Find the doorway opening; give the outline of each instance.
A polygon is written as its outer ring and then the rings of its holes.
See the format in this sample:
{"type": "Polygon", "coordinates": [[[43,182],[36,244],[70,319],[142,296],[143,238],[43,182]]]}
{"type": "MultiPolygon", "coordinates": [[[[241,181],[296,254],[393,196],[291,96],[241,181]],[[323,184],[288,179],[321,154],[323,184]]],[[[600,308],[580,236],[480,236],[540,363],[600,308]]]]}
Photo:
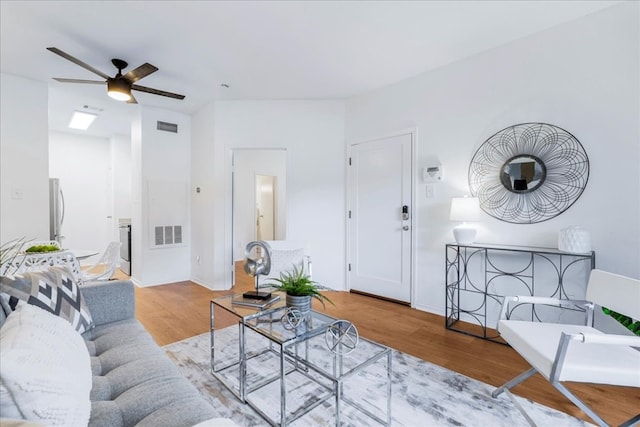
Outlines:
{"type": "Polygon", "coordinates": [[[256,175],[256,196],[255,200],[256,212],[256,240],[274,240],[277,235],[277,181],[277,176],[269,175],[256,175]]]}
{"type": "Polygon", "coordinates": [[[232,249],[231,253],[232,281],[235,286],[235,264],[244,260],[246,243],[257,240],[286,240],[286,149],[232,149],[232,178],[231,226],[232,234],[231,239],[232,249]]]}

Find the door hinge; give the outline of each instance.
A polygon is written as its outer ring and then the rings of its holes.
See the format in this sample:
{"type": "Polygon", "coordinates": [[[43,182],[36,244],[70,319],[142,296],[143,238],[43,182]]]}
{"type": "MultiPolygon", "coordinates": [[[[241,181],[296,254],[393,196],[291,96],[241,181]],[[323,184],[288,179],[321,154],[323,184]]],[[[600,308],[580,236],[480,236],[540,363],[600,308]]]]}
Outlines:
{"type": "Polygon", "coordinates": [[[351,271],[351,265],[349,262],[348,267],[348,271],[351,271]]]}
{"type": "Polygon", "coordinates": [[[351,219],[352,218],[352,214],[350,209],[348,212],[348,218],[351,219]]]}
{"type": "Polygon", "coordinates": [[[353,165],[352,164],[352,159],[353,158],[349,157],[349,166],[353,165]]]}

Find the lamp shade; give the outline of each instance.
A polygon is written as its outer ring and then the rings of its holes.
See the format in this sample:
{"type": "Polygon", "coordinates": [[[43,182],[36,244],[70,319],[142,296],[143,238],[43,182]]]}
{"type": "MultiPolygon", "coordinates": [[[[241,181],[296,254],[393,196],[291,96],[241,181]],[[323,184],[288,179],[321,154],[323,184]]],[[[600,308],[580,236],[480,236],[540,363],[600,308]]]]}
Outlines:
{"type": "Polygon", "coordinates": [[[131,98],[131,86],[125,80],[113,78],[109,78],[107,82],[108,90],[108,95],[112,98],[121,101],[129,101],[131,98]]]}
{"type": "Polygon", "coordinates": [[[451,201],[450,220],[453,221],[465,222],[480,221],[480,207],[478,198],[474,197],[454,197],[451,201]]]}

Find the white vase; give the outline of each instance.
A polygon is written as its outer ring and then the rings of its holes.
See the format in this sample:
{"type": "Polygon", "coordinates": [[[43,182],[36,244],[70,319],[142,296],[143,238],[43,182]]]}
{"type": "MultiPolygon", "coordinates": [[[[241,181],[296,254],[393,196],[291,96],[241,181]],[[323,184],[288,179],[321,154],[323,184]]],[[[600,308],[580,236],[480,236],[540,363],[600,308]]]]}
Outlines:
{"type": "Polygon", "coordinates": [[[586,253],[591,251],[591,241],[590,234],[587,229],[577,226],[572,226],[560,230],[558,237],[558,249],[565,252],[574,253],[586,253]]]}

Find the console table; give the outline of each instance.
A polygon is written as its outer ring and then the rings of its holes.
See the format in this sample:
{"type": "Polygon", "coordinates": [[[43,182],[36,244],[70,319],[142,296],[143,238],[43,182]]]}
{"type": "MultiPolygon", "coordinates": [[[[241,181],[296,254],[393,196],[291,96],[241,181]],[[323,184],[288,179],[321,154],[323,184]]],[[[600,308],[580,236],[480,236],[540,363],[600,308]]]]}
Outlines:
{"type": "MultiPolygon", "coordinates": [[[[445,248],[446,311],[445,328],[489,340],[503,343],[494,327],[497,321],[503,297],[507,295],[530,295],[551,297],[565,299],[584,299],[588,277],[591,269],[595,269],[595,251],[582,254],[568,253],[552,248],[481,244],[464,244],[449,243],[445,248]]],[[[517,308],[516,318],[531,320],[564,320],[568,318],[574,319],[581,316],[578,309],[559,309],[554,307],[525,306],[517,308]]]]}

